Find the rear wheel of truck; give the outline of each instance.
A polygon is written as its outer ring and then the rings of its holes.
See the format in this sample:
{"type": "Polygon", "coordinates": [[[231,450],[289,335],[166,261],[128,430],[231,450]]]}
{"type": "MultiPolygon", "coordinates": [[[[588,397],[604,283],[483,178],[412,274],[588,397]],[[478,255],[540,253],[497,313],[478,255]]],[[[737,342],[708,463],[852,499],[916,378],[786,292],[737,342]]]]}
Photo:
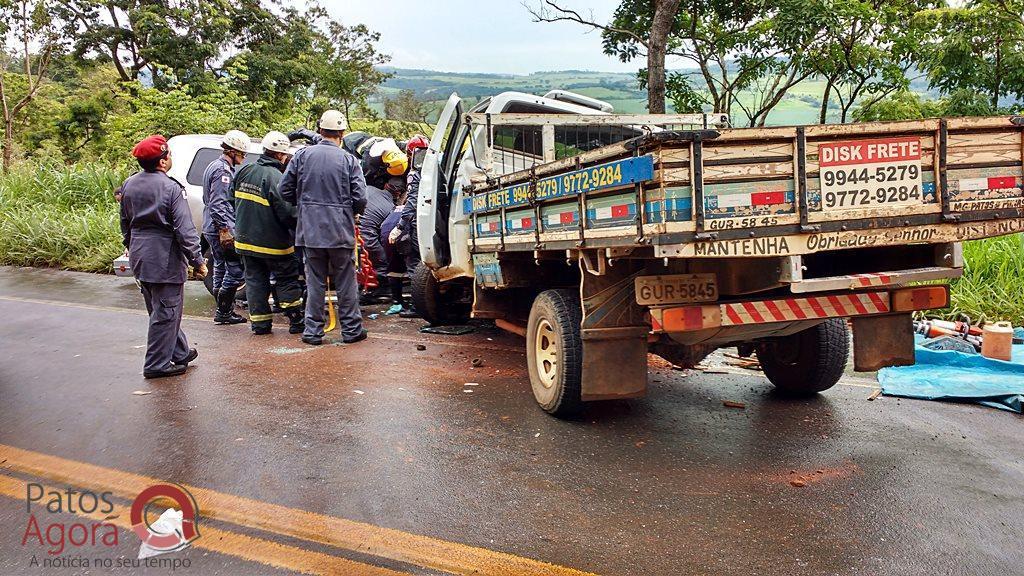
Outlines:
{"type": "Polygon", "coordinates": [[[582,369],[581,308],[579,297],[575,291],[567,289],[543,291],[534,301],[529,316],[526,339],[528,368],[532,391],[538,404],[547,412],[558,417],[569,417],[578,413],[582,407],[581,394],[582,369]]]}
{"type": "Polygon", "coordinates": [[[469,318],[469,307],[463,302],[465,294],[465,287],[457,281],[448,282],[444,287],[435,277],[432,272],[422,261],[417,266],[411,277],[410,285],[412,303],[419,315],[431,325],[448,325],[465,323],[469,318]]]}
{"type": "Polygon", "coordinates": [[[794,334],[757,343],[756,352],[765,375],[779,391],[788,395],[799,396],[811,395],[829,389],[839,381],[845,369],[849,354],[849,337],[846,321],[842,319],[831,319],[821,324],[794,334]]]}

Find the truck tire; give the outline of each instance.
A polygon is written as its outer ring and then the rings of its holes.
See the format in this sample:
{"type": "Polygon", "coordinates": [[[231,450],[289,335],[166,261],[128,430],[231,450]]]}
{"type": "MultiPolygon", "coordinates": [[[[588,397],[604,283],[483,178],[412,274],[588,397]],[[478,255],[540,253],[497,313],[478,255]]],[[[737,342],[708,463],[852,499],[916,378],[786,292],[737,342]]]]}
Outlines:
{"type": "Polygon", "coordinates": [[[839,317],[789,336],[776,338],[756,344],[757,356],[765,375],[780,392],[793,396],[808,396],[828,389],[837,384],[845,369],[849,354],[849,337],[846,321],[839,317]]]}
{"type": "Polygon", "coordinates": [[[582,409],[581,392],[583,350],[581,336],[582,311],[579,296],[573,289],[555,289],[542,292],[534,301],[529,316],[526,339],[528,370],[533,394],[540,407],[550,414],[561,418],[575,416],[582,409]]]}
{"type": "Polygon", "coordinates": [[[469,318],[469,310],[461,300],[463,289],[453,285],[443,292],[441,285],[427,265],[421,262],[417,266],[412,275],[410,283],[412,303],[418,314],[431,325],[448,325],[465,323],[469,318]]]}

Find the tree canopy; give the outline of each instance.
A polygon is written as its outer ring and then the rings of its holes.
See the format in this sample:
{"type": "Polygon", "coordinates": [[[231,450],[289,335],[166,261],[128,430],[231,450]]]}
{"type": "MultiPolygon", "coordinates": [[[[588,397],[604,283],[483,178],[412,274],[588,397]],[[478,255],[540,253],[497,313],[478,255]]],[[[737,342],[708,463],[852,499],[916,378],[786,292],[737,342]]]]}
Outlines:
{"type": "Polygon", "coordinates": [[[299,8],[268,0],[0,0],[5,51],[0,56],[0,92],[6,94],[4,155],[59,152],[72,162],[86,152],[103,157],[111,148],[122,154],[125,143],[155,130],[169,133],[224,130],[242,126],[255,135],[267,128],[301,126],[330,106],[352,113],[361,107],[388,75],[379,69],[389,58],[377,50],[378,35],[362,24],[337,21],[316,3],[299,8]],[[38,113],[45,108],[49,122],[38,113]]]}

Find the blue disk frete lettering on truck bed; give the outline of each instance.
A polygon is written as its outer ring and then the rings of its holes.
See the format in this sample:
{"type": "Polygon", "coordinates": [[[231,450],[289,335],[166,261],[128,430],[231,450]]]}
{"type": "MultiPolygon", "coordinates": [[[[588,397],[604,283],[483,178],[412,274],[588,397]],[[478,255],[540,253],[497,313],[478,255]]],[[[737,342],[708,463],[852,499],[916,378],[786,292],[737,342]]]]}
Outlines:
{"type": "MultiPolygon", "coordinates": [[[[651,155],[623,159],[541,179],[536,182],[536,202],[543,201],[590,192],[614,188],[652,180],[654,176],[654,161],[651,155]]],[[[530,183],[526,182],[497,190],[473,195],[463,199],[463,209],[465,214],[471,214],[530,204],[530,183]]]]}

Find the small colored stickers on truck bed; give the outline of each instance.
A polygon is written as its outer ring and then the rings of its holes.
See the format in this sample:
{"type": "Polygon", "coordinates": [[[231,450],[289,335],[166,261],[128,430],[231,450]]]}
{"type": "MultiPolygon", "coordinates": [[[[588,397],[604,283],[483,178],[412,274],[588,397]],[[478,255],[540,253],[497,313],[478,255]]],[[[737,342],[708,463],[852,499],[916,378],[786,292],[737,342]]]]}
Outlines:
{"type": "MultiPolygon", "coordinates": [[[[537,180],[535,201],[539,202],[557,198],[629,185],[654,179],[654,161],[650,155],[623,159],[537,180]]],[[[526,182],[497,190],[478,194],[464,198],[464,213],[469,214],[531,204],[530,182],[526,182]]]]}

